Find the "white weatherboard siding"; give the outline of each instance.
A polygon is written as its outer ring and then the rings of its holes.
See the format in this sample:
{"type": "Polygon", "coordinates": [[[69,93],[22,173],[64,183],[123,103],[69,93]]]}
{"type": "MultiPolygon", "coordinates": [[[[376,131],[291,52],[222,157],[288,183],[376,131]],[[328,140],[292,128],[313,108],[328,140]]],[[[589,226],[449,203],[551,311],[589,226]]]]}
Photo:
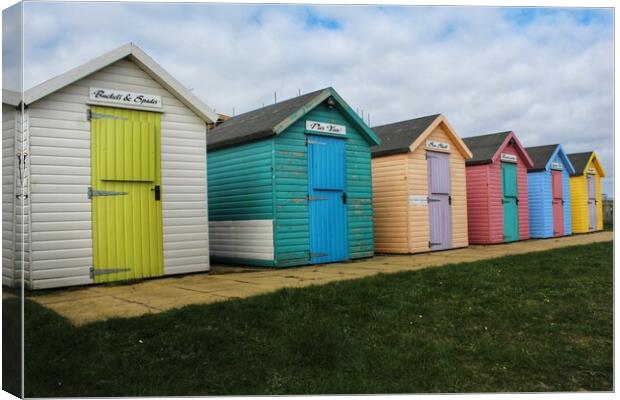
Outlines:
{"type": "Polygon", "coordinates": [[[14,284],[14,258],[15,250],[14,246],[15,240],[14,223],[15,213],[14,205],[15,203],[15,164],[16,160],[15,151],[15,132],[17,115],[17,111],[15,107],[4,104],[2,106],[2,284],[10,286],[14,284]]]}
{"type": "Polygon", "coordinates": [[[236,220],[234,221],[209,221],[209,228],[211,239],[211,247],[210,251],[212,256],[232,258],[266,260],[274,260],[273,220],[236,220]]]}
{"type": "Polygon", "coordinates": [[[34,289],[92,283],[89,273],[92,262],[92,241],[91,202],[86,196],[91,180],[90,140],[91,132],[87,115],[90,86],[141,92],[162,96],[161,135],[161,174],[163,221],[164,273],[169,274],[209,270],[206,176],[206,146],[205,123],[133,62],[125,59],[114,63],[103,69],[39,100],[30,105],[32,229],[32,285],[34,289]]]}

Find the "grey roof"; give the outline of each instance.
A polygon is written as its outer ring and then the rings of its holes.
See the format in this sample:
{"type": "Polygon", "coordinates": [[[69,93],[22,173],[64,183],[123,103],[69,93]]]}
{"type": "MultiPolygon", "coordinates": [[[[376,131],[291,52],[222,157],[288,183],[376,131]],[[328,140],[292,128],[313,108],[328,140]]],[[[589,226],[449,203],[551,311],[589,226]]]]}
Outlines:
{"type": "Polygon", "coordinates": [[[504,142],[507,136],[511,134],[511,131],[501,132],[471,137],[461,138],[473,154],[473,158],[466,161],[466,165],[472,165],[490,163],[499,148],[504,142]]]}
{"type": "Polygon", "coordinates": [[[545,145],[525,148],[526,150],[535,165],[531,168],[527,170],[531,171],[540,171],[545,170],[547,164],[559,145],[557,144],[553,144],[549,145],[545,145]]]}
{"type": "Polygon", "coordinates": [[[408,152],[411,145],[441,114],[435,114],[429,116],[373,127],[373,131],[378,135],[381,141],[381,145],[372,148],[372,157],[375,157],[408,152]]]}
{"type": "Polygon", "coordinates": [[[568,157],[572,164],[576,172],[572,175],[581,175],[585,173],[585,169],[591,156],[592,151],[588,152],[568,154],[568,157]]]}
{"type": "Polygon", "coordinates": [[[294,113],[328,88],[326,88],[283,101],[275,104],[266,106],[234,117],[217,126],[207,133],[207,146],[209,150],[225,147],[271,136],[275,134],[274,127],[294,113]]]}

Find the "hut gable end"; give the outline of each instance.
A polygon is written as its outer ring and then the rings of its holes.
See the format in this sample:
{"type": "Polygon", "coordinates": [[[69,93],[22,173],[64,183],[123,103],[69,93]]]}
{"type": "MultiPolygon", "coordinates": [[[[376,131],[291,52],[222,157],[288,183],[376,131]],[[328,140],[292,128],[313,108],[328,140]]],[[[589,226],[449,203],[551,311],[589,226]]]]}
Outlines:
{"type": "Polygon", "coordinates": [[[24,128],[30,138],[27,143],[30,156],[27,171],[31,219],[28,247],[32,253],[28,286],[37,289],[94,283],[92,268],[101,268],[94,265],[93,202],[88,196],[93,174],[91,153],[93,146],[89,112],[94,105],[107,111],[111,117],[117,112],[155,114],[160,160],[160,187],[163,275],[209,270],[206,174],[206,125],[209,110],[191,94],[180,96],[182,90],[169,75],[154,76],[159,68],[133,45],[96,59],[98,65],[82,66],[78,76],[75,70],[46,82],[26,92],[27,112],[27,124],[24,128]],[[122,105],[92,101],[89,95],[91,87],[108,88],[113,90],[144,93],[161,96],[161,108],[155,109],[131,105],[131,110],[121,110],[122,105]]]}

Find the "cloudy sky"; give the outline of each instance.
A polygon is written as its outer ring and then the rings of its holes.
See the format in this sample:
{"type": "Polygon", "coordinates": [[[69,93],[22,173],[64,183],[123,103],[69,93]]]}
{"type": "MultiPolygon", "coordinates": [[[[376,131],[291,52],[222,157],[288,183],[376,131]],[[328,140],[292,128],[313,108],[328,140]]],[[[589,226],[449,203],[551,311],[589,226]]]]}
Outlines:
{"type": "MultiPolygon", "coordinates": [[[[29,2],[24,4],[24,85],[26,89],[127,42],[133,41],[219,113],[239,114],[272,102],[276,91],[278,100],[332,85],[354,109],[363,109],[372,126],[437,113],[444,113],[462,137],[507,130],[514,130],[526,146],[561,143],[569,153],[596,149],[610,178],[604,180],[604,193],[613,194],[613,13],[611,9],[598,9],[377,6],[339,6],[125,3],[49,3],[29,2]]],[[[6,18],[19,14],[5,10],[3,32],[3,86],[15,88],[19,40],[10,40],[19,27],[6,18]]]]}

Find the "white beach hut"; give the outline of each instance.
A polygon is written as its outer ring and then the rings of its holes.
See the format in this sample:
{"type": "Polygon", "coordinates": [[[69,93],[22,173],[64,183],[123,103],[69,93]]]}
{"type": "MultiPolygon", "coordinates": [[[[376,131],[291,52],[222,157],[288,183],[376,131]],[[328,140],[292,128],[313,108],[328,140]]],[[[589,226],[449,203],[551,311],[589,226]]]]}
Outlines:
{"type": "Polygon", "coordinates": [[[16,286],[23,282],[29,290],[142,278],[209,270],[206,169],[206,125],[217,120],[217,115],[133,43],[129,43],[24,92],[24,95],[3,91],[3,285],[16,286]]]}

